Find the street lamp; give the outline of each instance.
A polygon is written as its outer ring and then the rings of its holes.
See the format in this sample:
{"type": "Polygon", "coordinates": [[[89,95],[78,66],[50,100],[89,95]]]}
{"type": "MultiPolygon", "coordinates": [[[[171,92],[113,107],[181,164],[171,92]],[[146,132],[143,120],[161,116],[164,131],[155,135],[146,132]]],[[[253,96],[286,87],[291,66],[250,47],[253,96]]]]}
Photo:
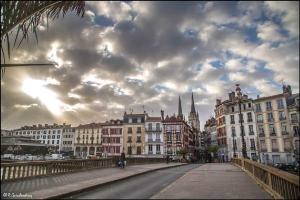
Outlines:
{"type": "Polygon", "coordinates": [[[243,121],[241,109],[242,95],[241,90],[238,83],[237,85],[236,83],[236,90],[238,102],[239,108],[239,113],[240,125],[241,129],[242,143],[242,154],[244,158],[247,158],[247,154],[246,145],[244,137],[244,132],[243,121]]]}

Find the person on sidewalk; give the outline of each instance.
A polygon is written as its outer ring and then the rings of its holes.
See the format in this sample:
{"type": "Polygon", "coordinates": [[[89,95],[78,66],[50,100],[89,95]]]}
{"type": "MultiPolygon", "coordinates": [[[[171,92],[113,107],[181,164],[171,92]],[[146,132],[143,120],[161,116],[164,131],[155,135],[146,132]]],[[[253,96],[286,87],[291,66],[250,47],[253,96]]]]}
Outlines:
{"type": "Polygon", "coordinates": [[[121,154],[121,158],[122,168],[126,167],[125,166],[125,161],[126,163],[125,159],[125,155],[124,150],[121,154]]]}

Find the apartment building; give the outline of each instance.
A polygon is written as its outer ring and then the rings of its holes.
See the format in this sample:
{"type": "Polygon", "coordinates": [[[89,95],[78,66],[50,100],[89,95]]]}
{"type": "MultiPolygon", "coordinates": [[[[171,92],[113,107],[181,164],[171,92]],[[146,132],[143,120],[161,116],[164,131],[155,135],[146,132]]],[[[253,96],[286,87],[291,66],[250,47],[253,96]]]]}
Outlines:
{"type": "Polygon", "coordinates": [[[289,163],[293,162],[295,158],[294,153],[293,143],[297,141],[297,135],[295,138],[292,130],[295,129],[297,130],[297,125],[293,125],[292,121],[298,122],[292,119],[299,116],[299,109],[297,114],[297,106],[290,103],[290,109],[288,109],[288,102],[292,102],[288,99],[292,98],[292,94],[290,86],[283,85],[283,93],[270,96],[257,98],[254,102],[255,106],[255,110],[257,122],[257,127],[259,139],[260,151],[260,157],[262,162],[267,164],[282,163],[289,163]]]}
{"type": "Polygon", "coordinates": [[[55,123],[52,125],[45,124],[44,126],[40,124],[31,126],[24,126],[19,129],[16,129],[12,131],[14,136],[31,136],[33,140],[39,141],[40,143],[45,144],[49,147],[50,152],[55,153],[59,153],[64,150],[63,149],[62,134],[63,136],[63,129],[71,127],[71,125],[67,125],[64,123],[63,125],[59,125],[55,123]]]}
{"type": "Polygon", "coordinates": [[[101,137],[102,143],[102,151],[105,155],[106,156],[120,156],[123,150],[124,152],[123,145],[123,121],[118,119],[117,120],[113,120],[107,121],[106,122],[102,124],[102,129],[101,133],[102,133],[101,137]]]}
{"type": "Polygon", "coordinates": [[[247,156],[254,160],[258,159],[257,138],[257,133],[256,128],[255,117],[252,100],[246,95],[241,93],[241,89],[237,85],[236,92],[229,93],[229,99],[222,102],[217,98],[215,113],[216,113],[217,127],[217,140],[218,142],[220,159],[224,161],[228,161],[235,155],[239,157],[243,157],[242,150],[243,143],[242,140],[242,133],[244,133],[244,137],[246,148],[247,156]]]}
{"type": "Polygon", "coordinates": [[[72,152],[73,154],[74,150],[75,132],[75,128],[70,125],[66,126],[62,129],[62,151],[65,152],[72,152]]]}
{"type": "Polygon", "coordinates": [[[145,123],[145,155],[149,156],[150,157],[163,157],[164,151],[163,144],[163,128],[162,121],[161,117],[147,117],[145,123]]]}
{"type": "Polygon", "coordinates": [[[93,156],[103,156],[102,152],[103,152],[102,146],[101,143],[101,133],[102,125],[99,123],[90,123],[92,124],[79,125],[79,126],[75,128],[75,132],[74,151],[74,156],[78,157],[79,158],[87,158],[93,156]]]}
{"type": "Polygon", "coordinates": [[[123,145],[125,152],[126,155],[133,156],[139,156],[145,154],[144,149],[145,151],[145,119],[147,115],[146,113],[140,114],[131,114],[133,113],[127,114],[125,111],[123,118],[123,145]]]}

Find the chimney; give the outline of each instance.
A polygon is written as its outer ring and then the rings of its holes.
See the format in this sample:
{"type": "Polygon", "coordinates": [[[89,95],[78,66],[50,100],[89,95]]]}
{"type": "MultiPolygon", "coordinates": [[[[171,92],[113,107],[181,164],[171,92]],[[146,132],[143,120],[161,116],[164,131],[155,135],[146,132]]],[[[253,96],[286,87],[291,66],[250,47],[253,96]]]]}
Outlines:
{"type": "Polygon", "coordinates": [[[216,106],[220,105],[221,103],[221,99],[216,99],[216,106]]]}
{"type": "Polygon", "coordinates": [[[233,92],[227,94],[229,94],[229,100],[232,101],[233,101],[235,96],[235,92],[231,91],[233,92]]]}

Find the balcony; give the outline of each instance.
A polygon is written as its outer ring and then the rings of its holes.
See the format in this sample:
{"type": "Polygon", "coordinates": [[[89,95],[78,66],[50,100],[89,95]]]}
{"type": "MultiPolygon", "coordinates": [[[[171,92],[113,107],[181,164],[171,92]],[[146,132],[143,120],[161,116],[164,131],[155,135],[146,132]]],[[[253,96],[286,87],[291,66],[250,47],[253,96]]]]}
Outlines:
{"type": "Polygon", "coordinates": [[[271,132],[270,135],[271,136],[276,136],[276,133],[275,132],[271,132]]]}
{"type": "Polygon", "coordinates": [[[282,135],[288,135],[288,132],[286,131],[282,131],[282,135]]]}
{"type": "Polygon", "coordinates": [[[279,149],[277,148],[272,148],[272,152],[279,152],[279,149]]]}
{"type": "Polygon", "coordinates": [[[153,139],[152,138],[148,138],[148,142],[153,142],[153,139]]]}
{"type": "Polygon", "coordinates": [[[256,108],[256,112],[262,112],[261,108],[257,109],[256,108]]]}
{"type": "Polygon", "coordinates": [[[156,151],[156,154],[160,155],[162,153],[160,151],[156,151]]]}
{"type": "Polygon", "coordinates": [[[255,151],[257,149],[254,147],[250,147],[250,150],[255,151]]]}
{"type": "Polygon", "coordinates": [[[265,134],[263,133],[259,133],[259,137],[265,137],[265,134]]]}
{"type": "Polygon", "coordinates": [[[276,108],[280,109],[284,109],[284,106],[282,105],[278,105],[278,107],[276,108]]]}
{"type": "Polygon", "coordinates": [[[268,122],[274,122],[274,119],[272,118],[268,118],[268,122]]]}
{"type": "Polygon", "coordinates": [[[263,120],[257,120],[257,123],[263,123],[263,120]]]}
{"type": "Polygon", "coordinates": [[[162,129],[161,128],[157,129],[150,129],[148,128],[144,131],[149,132],[162,132],[162,129]]]}
{"type": "Polygon", "coordinates": [[[249,135],[254,135],[254,133],[255,132],[251,131],[250,130],[249,135]]]}
{"type": "Polygon", "coordinates": [[[292,119],[291,122],[294,123],[298,123],[298,119],[292,119]]]}
{"type": "Polygon", "coordinates": [[[286,117],[279,117],[279,120],[282,121],[286,120],[286,117]]]}
{"type": "Polygon", "coordinates": [[[148,154],[152,155],[154,153],[151,151],[149,151],[148,154]]]}
{"type": "Polygon", "coordinates": [[[230,124],[235,124],[235,121],[231,121],[230,124]]]}
{"type": "Polygon", "coordinates": [[[161,140],[160,139],[156,139],[155,142],[161,142],[161,140]]]}
{"type": "Polygon", "coordinates": [[[253,122],[252,118],[250,119],[248,119],[247,122],[253,122]]]}
{"type": "Polygon", "coordinates": [[[267,112],[268,111],[271,111],[272,109],[272,107],[266,107],[267,112]]]}
{"type": "Polygon", "coordinates": [[[284,151],[287,152],[291,152],[291,148],[289,147],[284,147],[284,151]]]}

